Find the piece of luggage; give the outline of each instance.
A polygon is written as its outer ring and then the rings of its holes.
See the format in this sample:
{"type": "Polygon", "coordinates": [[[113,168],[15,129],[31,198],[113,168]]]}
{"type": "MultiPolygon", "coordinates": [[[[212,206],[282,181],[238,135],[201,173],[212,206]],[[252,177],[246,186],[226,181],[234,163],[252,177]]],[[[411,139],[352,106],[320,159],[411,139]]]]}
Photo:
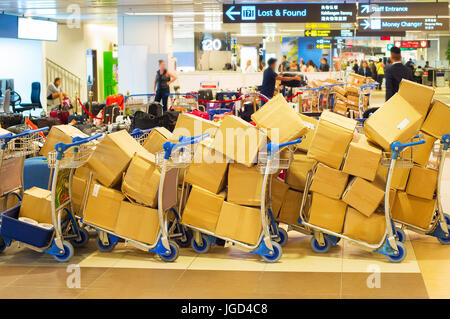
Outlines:
{"type": "Polygon", "coordinates": [[[68,119],[68,123],[72,123],[74,121],[77,123],[84,123],[86,121],[86,117],[82,115],[72,114],[70,114],[68,119]]]}
{"type": "Polygon", "coordinates": [[[51,128],[54,125],[59,125],[61,124],[61,120],[59,118],[47,117],[42,117],[40,118],[31,118],[32,123],[34,123],[38,128],[47,127],[51,128]]]}
{"type": "Polygon", "coordinates": [[[174,111],[167,111],[159,118],[158,119],[159,124],[158,126],[164,127],[170,131],[172,132],[174,129],[180,112],[174,111]]]}
{"type": "Polygon", "coordinates": [[[254,112],[254,106],[253,102],[247,102],[245,103],[244,103],[243,107],[238,113],[239,117],[248,122],[251,122],[251,116],[254,112]]]}
{"type": "MultiPolygon", "coordinates": [[[[281,85],[288,87],[301,87],[306,85],[307,84],[302,76],[300,76],[301,80],[281,81],[281,85]]],[[[286,73],[282,75],[286,77],[294,77],[297,75],[295,74],[286,73]]]]}
{"type": "Polygon", "coordinates": [[[124,103],[124,96],[119,94],[117,95],[111,95],[106,98],[106,104],[107,106],[111,105],[116,104],[121,108],[119,109],[123,109],[124,103]]]}
{"type": "Polygon", "coordinates": [[[67,111],[58,110],[54,110],[50,112],[50,116],[51,118],[55,118],[59,119],[61,124],[68,124],[68,121],[70,113],[67,111]]]}
{"type": "Polygon", "coordinates": [[[187,114],[191,114],[195,116],[200,117],[204,119],[209,120],[210,118],[209,119],[209,114],[206,112],[201,111],[196,109],[192,110],[191,112],[187,112],[187,114]]]}
{"type": "Polygon", "coordinates": [[[130,129],[131,131],[137,128],[142,129],[149,129],[158,126],[158,119],[154,116],[148,113],[140,111],[136,111],[133,117],[132,118],[130,129]]]}
{"type": "Polygon", "coordinates": [[[44,189],[48,189],[49,184],[50,172],[50,168],[48,167],[48,163],[47,158],[43,156],[35,157],[25,159],[24,164],[23,179],[24,177],[24,191],[33,187],[38,187],[44,189]]]}
{"type": "Polygon", "coordinates": [[[0,113],[0,126],[5,129],[9,128],[7,127],[18,125],[23,123],[23,116],[22,114],[8,113],[0,113]]]}
{"type": "Polygon", "coordinates": [[[199,101],[202,100],[210,101],[213,100],[213,94],[211,89],[200,89],[198,92],[198,99],[199,101]]]}
{"type": "MultiPolygon", "coordinates": [[[[105,108],[106,104],[101,104],[97,102],[93,102],[92,105],[92,110],[91,112],[93,116],[97,116],[100,111],[105,108]]],[[[89,111],[89,103],[87,102],[83,104],[88,111],[89,111]]],[[[87,115],[83,108],[83,114],[86,114],[87,117],[87,115]]]]}
{"type": "Polygon", "coordinates": [[[105,112],[103,124],[111,124],[115,122],[117,117],[120,113],[120,108],[118,104],[113,104],[111,105],[107,105],[104,112],[105,112]]]}
{"type": "Polygon", "coordinates": [[[148,109],[148,113],[156,117],[159,117],[163,115],[163,107],[161,103],[157,102],[153,102],[149,104],[148,109]]]}

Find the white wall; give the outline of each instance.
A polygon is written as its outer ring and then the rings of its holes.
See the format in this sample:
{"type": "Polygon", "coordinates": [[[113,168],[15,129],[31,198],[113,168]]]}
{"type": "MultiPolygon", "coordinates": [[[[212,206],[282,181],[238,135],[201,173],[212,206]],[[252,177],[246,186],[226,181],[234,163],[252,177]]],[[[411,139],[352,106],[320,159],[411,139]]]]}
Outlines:
{"type": "Polygon", "coordinates": [[[45,98],[46,84],[43,83],[42,56],[42,46],[41,41],[12,39],[0,38],[0,78],[10,78],[14,79],[15,90],[22,96],[22,102],[27,103],[31,102],[30,98],[31,94],[31,82],[41,82],[41,102],[44,106],[45,98]]]}

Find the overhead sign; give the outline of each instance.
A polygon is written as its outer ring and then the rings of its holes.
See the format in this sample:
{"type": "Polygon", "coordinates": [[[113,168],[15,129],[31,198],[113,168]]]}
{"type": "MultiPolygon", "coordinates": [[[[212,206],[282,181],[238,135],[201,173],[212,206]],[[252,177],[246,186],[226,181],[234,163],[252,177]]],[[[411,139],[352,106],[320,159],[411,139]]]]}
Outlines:
{"type": "Polygon", "coordinates": [[[319,39],[317,40],[316,41],[316,46],[315,44],[316,49],[330,49],[331,47],[331,40],[327,39],[319,39]]]}
{"type": "Polygon", "coordinates": [[[354,34],[353,30],[306,30],[304,33],[305,37],[352,37],[355,35],[354,34]]]}
{"type": "Polygon", "coordinates": [[[426,48],[429,46],[429,42],[426,40],[411,40],[409,41],[394,41],[394,46],[401,48],[405,48],[409,49],[414,48],[426,48]]]}
{"type": "Polygon", "coordinates": [[[18,36],[18,17],[13,15],[10,15],[0,14],[0,38],[17,38],[18,36]]]}
{"type": "Polygon", "coordinates": [[[448,31],[449,27],[449,18],[404,18],[400,19],[388,18],[368,18],[366,19],[362,19],[358,21],[358,30],[367,31],[408,31],[412,30],[419,31],[448,31]]]}
{"type": "Polygon", "coordinates": [[[378,2],[380,3],[360,4],[359,6],[358,15],[363,17],[372,16],[386,17],[397,16],[447,16],[449,11],[448,8],[448,2],[398,2],[394,3],[390,2],[378,2]]]}
{"type": "Polygon", "coordinates": [[[336,3],[287,3],[280,2],[276,3],[223,4],[223,23],[256,23],[260,22],[275,23],[296,23],[329,22],[356,22],[356,4],[336,3]]]}
{"type": "Polygon", "coordinates": [[[361,37],[379,37],[383,36],[400,37],[405,37],[406,35],[406,31],[382,31],[370,30],[368,31],[356,30],[356,36],[361,37]]]}
{"type": "Polygon", "coordinates": [[[331,24],[327,23],[306,23],[305,26],[306,29],[329,29],[331,28],[331,24]]]}

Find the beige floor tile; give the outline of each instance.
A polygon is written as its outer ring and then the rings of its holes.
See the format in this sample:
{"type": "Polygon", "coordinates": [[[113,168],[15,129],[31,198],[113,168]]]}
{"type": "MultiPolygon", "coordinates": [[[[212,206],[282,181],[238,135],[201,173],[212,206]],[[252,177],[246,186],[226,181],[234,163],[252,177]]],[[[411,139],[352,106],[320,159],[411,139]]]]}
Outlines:
{"type": "Polygon", "coordinates": [[[0,287],[3,287],[8,285],[24,276],[34,269],[34,267],[26,266],[0,266],[0,287]]]}
{"type": "Polygon", "coordinates": [[[148,290],[144,289],[131,287],[123,288],[118,288],[115,287],[111,288],[92,288],[84,289],[77,297],[77,299],[166,299],[170,298],[169,292],[164,290],[164,286],[160,291],[156,291],[152,289],[148,290]]]}
{"type": "Polygon", "coordinates": [[[432,279],[424,277],[424,280],[427,291],[430,298],[437,299],[450,299],[450,276],[444,276],[440,275],[442,276],[436,276],[436,277],[432,279]]]}
{"type": "Polygon", "coordinates": [[[57,287],[58,288],[52,287],[33,287],[31,290],[30,287],[15,287],[13,288],[8,287],[4,288],[0,288],[0,298],[3,299],[73,299],[82,293],[83,289],[73,289],[57,287]]]}

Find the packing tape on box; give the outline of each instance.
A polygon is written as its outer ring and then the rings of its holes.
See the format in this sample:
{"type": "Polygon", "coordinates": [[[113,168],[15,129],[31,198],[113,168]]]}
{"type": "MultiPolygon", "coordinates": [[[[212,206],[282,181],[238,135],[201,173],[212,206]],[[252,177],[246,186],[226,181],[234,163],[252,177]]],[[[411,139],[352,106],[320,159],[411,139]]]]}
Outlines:
{"type": "Polygon", "coordinates": [[[37,226],[45,229],[49,230],[53,229],[54,226],[52,224],[40,223],[38,224],[37,225],[37,226]]]}
{"type": "Polygon", "coordinates": [[[24,217],[19,217],[19,221],[30,224],[34,225],[38,225],[39,223],[36,221],[30,218],[24,217]]]}

